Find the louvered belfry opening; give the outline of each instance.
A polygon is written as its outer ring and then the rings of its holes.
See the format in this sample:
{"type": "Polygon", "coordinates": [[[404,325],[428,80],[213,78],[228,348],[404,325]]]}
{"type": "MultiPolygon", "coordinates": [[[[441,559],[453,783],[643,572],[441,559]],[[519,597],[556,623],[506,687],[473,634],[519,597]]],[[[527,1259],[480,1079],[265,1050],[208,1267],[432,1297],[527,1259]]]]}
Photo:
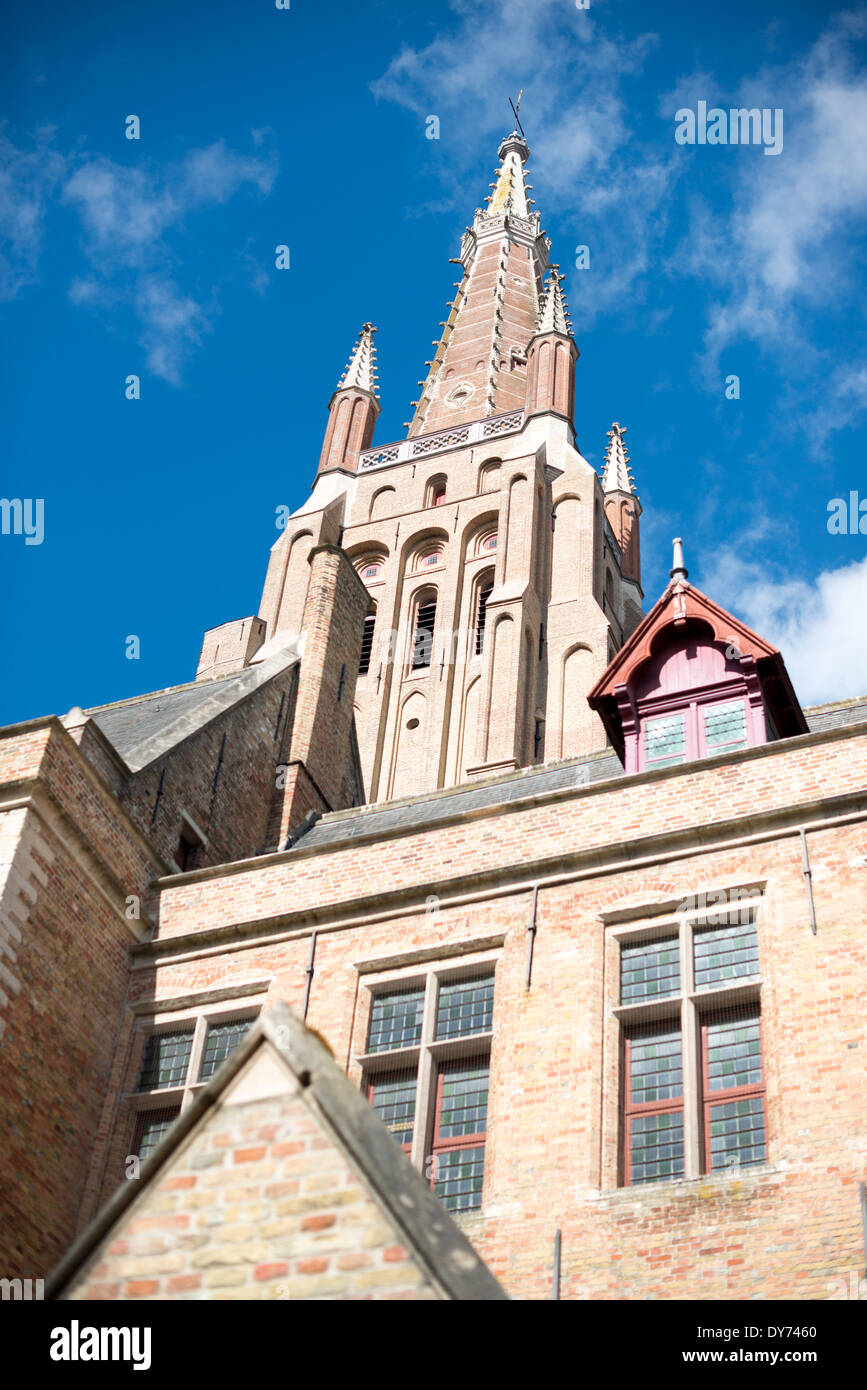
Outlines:
{"type": "Polygon", "coordinates": [[[435,594],[426,597],[417,606],[412,658],[412,669],[416,670],[430,667],[432,659],[433,639],[436,617],[437,599],[435,594]]]}
{"type": "Polygon", "coordinates": [[[493,589],[493,580],[489,578],[482,581],[478,594],[474,651],[477,656],[483,654],[485,638],[487,605],[490,595],[493,589]]]}
{"type": "Polygon", "coordinates": [[[375,607],[370,610],[364,620],[360,658],[358,671],[360,675],[367,674],[370,667],[376,618],[376,612],[375,607]]]}

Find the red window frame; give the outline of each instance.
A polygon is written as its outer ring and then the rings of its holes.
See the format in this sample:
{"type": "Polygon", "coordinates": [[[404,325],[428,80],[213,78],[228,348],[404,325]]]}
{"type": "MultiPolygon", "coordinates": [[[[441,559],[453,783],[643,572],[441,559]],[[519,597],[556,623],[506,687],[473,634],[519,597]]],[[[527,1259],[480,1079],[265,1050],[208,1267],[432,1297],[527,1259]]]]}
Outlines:
{"type": "Polygon", "coordinates": [[[767,1147],[767,1115],[765,1069],[761,1007],[757,1004],[739,1009],[735,1012],[724,1009],[710,1012],[701,1017],[701,1039],[702,1139],[703,1147],[701,1168],[705,1175],[725,1170],[712,1168],[711,1129],[711,1110],[713,1106],[758,1096],[762,1099],[762,1110],[765,1133],[765,1142],[767,1147]],[[709,1066],[708,1027],[716,1023],[735,1024],[754,1020],[758,1024],[759,1056],[762,1080],[758,1083],[715,1090],[710,1090],[709,1066]]]}
{"type": "MultiPolygon", "coordinates": [[[[681,1094],[679,1098],[668,1098],[658,1101],[633,1103],[631,1080],[632,1046],[634,1041],[640,1041],[649,1036],[652,1030],[639,1025],[624,1035],[622,1063],[622,1117],[621,1132],[623,1136],[622,1170],[623,1174],[622,1186],[632,1186],[632,1122],[636,1116],[667,1113],[684,1115],[685,1103],[683,1079],[681,1083],[681,1094]]],[[[673,1026],[666,1031],[677,1031],[681,1041],[681,1061],[683,1065],[683,1034],[679,1017],[669,1020],[663,1019],[658,1021],[659,1032],[663,1030],[669,1021],[673,1026]]]]}
{"type": "Polygon", "coordinates": [[[490,1082],[490,1054],[486,1052],[470,1057],[463,1057],[439,1064],[437,1071],[432,1140],[430,1150],[432,1160],[430,1178],[430,1186],[434,1189],[437,1179],[439,1154],[455,1150],[470,1148],[485,1148],[487,1130],[458,1136],[441,1137],[439,1132],[441,1123],[444,1080],[450,1073],[483,1066],[487,1068],[490,1082]]]}

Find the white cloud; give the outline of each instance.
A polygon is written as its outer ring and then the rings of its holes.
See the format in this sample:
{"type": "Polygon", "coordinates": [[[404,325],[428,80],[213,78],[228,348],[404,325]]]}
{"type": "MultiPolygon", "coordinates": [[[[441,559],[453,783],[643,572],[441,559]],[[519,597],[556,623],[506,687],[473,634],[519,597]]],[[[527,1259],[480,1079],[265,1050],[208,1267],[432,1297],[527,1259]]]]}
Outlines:
{"type": "Polygon", "coordinates": [[[90,277],[73,280],[69,293],[75,303],[101,307],[129,302],[140,323],[140,339],[149,372],[173,384],[181,384],[183,365],[211,327],[212,310],[179,288],[174,271],[175,257],[166,237],[192,214],[227,201],[248,184],[265,196],[273,185],[277,167],[272,159],[238,155],[219,141],[207,147],[190,151],[182,161],[160,170],[124,167],[104,158],[92,158],[76,169],[64,186],[63,199],[77,208],[84,232],[84,250],[93,267],[90,277]]]}
{"type": "Polygon", "coordinates": [[[46,128],[37,131],[32,150],[18,149],[5,134],[0,133],[0,279],[0,300],[13,299],[22,288],[34,281],[43,234],[45,215],[50,200],[64,175],[66,161],[51,145],[53,130],[46,128]]]}
{"type": "Polygon", "coordinates": [[[824,450],[832,433],[846,428],[856,423],[867,409],[867,365],[852,365],[847,363],[835,369],[826,381],[821,403],[805,417],[804,424],[810,436],[812,453],[817,454],[824,450]]]}
{"type": "MultiPolygon", "coordinates": [[[[683,151],[686,159],[726,156],[733,186],[730,211],[698,201],[693,204],[692,224],[673,266],[679,274],[685,268],[711,287],[704,368],[717,385],[719,354],[747,339],[809,373],[820,373],[825,384],[837,343],[815,344],[808,317],[816,309],[833,316],[838,305],[853,300],[859,265],[858,237],[863,236],[867,201],[867,81],[858,60],[858,40],[867,35],[867,14],[837,15],[807,54],[784,66],[760,70],[731,94],[731,105],[784,109],[784,144],[781,154],[767,158],[757,149],[683,151]]],[[[694,108],[698,98],[723,107],[729,104],[723,91],[706,76],[677,86],[676,102],[694,108]]],[[[850,419],[857,413],[856,401],[841,378],[841,401],[848,400],[850,419]]]]}
{"type": "MultiPolygon", "coordinates": [[[[758,563],[744,561],[742,552],[729,548],[717,556],[712,573],[701,578],[700,587],[780,649],[800,701],[805,705],[832,701],[867,694],[867,626],[862,617],[867,610],[867,557],[818,574],[814,580],[778,578],[758,563]]],[[[857,545],[857,538],[839,537],[840,546],[857,545]]]]}
{"type": "MultiPolygon", "coordinates": [[[[262,197],[270,192],[276,176],[276,159],[266,154],[250,156],[231,151],[222,140],[189,152],[182,160],[160,167],[150,163],[131,168],[99,156],[64,155],[53,146],[53,129],[38,130],[31,149],[19,148],[3,133],[0,140],[0,298],[10,298],[35,281],[46,217],[56,197],[77,211],[83,232],[82,247],[91,270],[73,277],[67,293],[74,304],[105,313],[127,305],[137,317],[148,370],[173,384],[180,384],[184,363],[209,329],[213,312],[214,292],[206,306],[177,285],[179,254],[168,238],[186,228],[189,218],[209,207],[223,205],[244,187],[256,189],[262,197]]],[[[246,251],[247,279],[261,293],[264,275],[246,251]]],[[[261,146],[268,131],[257,132],[256,146],[261,146]]]]}

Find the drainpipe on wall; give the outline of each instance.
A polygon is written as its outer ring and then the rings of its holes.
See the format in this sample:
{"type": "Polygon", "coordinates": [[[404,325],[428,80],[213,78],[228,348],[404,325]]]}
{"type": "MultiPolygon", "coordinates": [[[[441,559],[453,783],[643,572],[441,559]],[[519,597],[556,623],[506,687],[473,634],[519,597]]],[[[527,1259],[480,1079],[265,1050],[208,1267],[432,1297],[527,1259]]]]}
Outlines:
{"type": "Polygon", "coordinates": [[[817,933],[817,928],[812,883],[812,871],[809,858],[806,835],[806,830],[803,826],[800,831],[803,858],[802,871],[806,884],[810,918],[811,931],[814,937],[817,933]]]}

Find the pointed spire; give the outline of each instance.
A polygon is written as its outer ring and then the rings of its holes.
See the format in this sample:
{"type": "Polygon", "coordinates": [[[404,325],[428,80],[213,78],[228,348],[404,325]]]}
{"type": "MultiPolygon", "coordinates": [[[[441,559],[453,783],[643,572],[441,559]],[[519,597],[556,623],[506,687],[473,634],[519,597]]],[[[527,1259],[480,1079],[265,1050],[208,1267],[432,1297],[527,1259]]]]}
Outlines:
{"type": "Polygon", "coordinates": [[[378,399],[378,387],[376,361],[376,351],[373,335],[378,329],[367,321],[363,326],[352,352],[350,359],[338,384],[338,390],[355,387],[368,392],[378,399]]]}
{"type": "Polygon", "coordinates": [[[684,581],[688,580],[688,571],[685,566],[683,547],[683,543],[681,538],[674,538],[673,543],[673,566],[670,572],[670,577],[675,580],[684,581]]]}
{"type": "Polygon", "coordinates": [[[525,218],[531,216],[524,171],[524,165],[529,156],[529,148],[525,140],[516,130],[502,142],[498,152],[501,163],[496,173],[496,183],[492,185],[493,191],[488,200],[487,216],[492,217],[506,213],[525,218]]]}
{"type": "Polygon", "coordinates": [[[603,492],[636,493],[629,457],[623,438],[627,429],[615,421],[607,434],[609,442],[606,449],[602,482],[603,492]]]}
{"type": "Polygon", "coordinates": [[[552,265],[551,272],[540,307],[538,326],[538,333],[555,332],[572,337],[572,326],[563,286],[565,278],[560,272],[558,267],[552,265]]]}
{"type": "Polygon", "coordinates": [[[524,374],[512,369],[510,354],[524,355],[538,329],[538,304],[541,280],[548,263],[550,242],[542,231],[539,213],[533,209],[524,168],[530,152],[524,136],[516,129],[499,144],[499,163],[484,206],[476,211],[463,236],[460,256],[454,260],[464,272],[441,328],[433,359],[425,364],[429,369],[408,428],[411,437],[453,426],[488,415],[522,409],[525,403],[524,374]]]}

